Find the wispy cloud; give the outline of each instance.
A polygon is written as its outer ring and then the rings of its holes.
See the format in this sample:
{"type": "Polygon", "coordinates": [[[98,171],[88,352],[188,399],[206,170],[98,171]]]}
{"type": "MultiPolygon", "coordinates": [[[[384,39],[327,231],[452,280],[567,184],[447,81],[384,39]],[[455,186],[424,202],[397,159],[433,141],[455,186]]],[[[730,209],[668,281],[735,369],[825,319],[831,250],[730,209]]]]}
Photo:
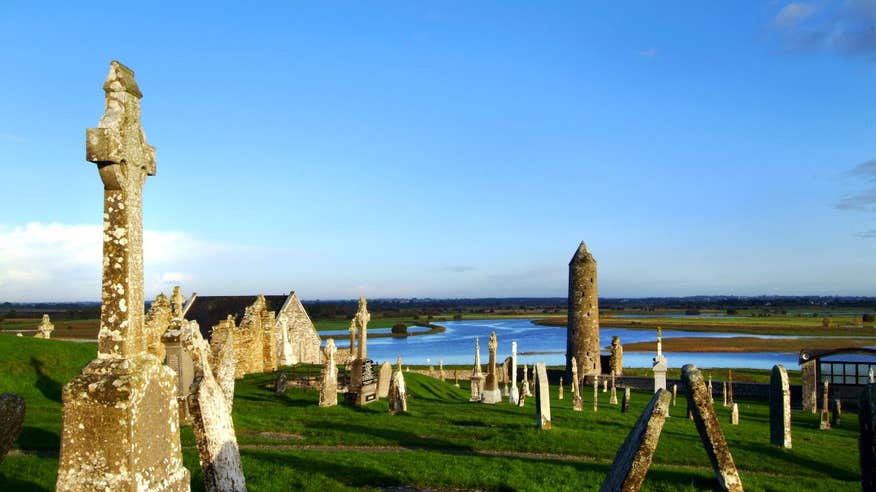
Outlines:
{"type": "Polygon", "coordinates": [[[793,52],[807,52],[826,51],[842,55],[861,56],[876,62],[876,0],[846,0],[842,1],[808,2],[793,2],[785,4],[772,18],[770,24],[771,32],[776,35],[786,50],[793,52]]]}
{"type": "MultiPolygon", "coordinates": [[[[853,210],[869,212],[876,212],[876,186],[873,186],[860,192],[843,197],[835,206],[839,209],[844,210],[853,210]]],[[[876,183],[876,159],[859,164],[845,174],[852,178],[861,178],[872,183],[876,183]]]]}

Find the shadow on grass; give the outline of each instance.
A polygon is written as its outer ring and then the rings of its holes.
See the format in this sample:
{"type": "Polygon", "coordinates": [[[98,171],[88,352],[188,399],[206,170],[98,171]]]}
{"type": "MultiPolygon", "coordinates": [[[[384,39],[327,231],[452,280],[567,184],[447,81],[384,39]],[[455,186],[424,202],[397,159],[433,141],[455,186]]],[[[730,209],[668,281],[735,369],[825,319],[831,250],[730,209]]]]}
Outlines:
{"type": "Polygon", "coordinates": [[[857,473],[850,472],[849,470],[837,467],[825,462],[808,458],[792,452],[780,449],[776,447],[767,445],[762,446],[758,445],[742,444],[736,443],[735,448],[746,450],[750,453],[757,455],[761,455],[785,461],[791,466],[801,466],[816,471],[825,476],[840,480],[856,481],[860,478],[857,473]]]}
{"type": "Polygon", "coordinates": [[[43,363],[35,358],[31,356],[30,364],[34,369],[37,376],[36,388],[42,393],[45,398],[61,403],[61,393],[62,385],[49,377],[42,369],[43,363]]]}
{"type": "Polygon", "coordinates": [[[58,450],[60,446],[60,436],[56,433],[39,428],[30,426],[23,426],[21,432],[17,439],[18,448],[24,450],[41,450],[45,449],[58,450]]]}
{"type": "Polygon", "coordinates": [[[8,477],[1,473],[0,474],[0,490],[23,492],[38,492],[47,491],[50,490],[37,484],[8,477]]]}
{"type": "MultiPolygon", "coordinates": [[[[345,425],[343,429],[345,433],[354,433],[371,436],[392,442],[401,447],[416,449],[431,449],[455,452],[472,452],[473,448],[469,446],[464,446],[445,440],[429,437],[420,436],[416,434],[396,429],[390,429],[375,427],[371,427],[356,425],[345,425]]],[[[336,426],[320,424],[310,425],[310,429],[326,429],[337,430],[336,426]]]]}
{"type": "Polygon", "coordinates": [[[247,401],[260,402],[277,403],[289,407],[309,407],[314,406],[315,402],[311,400],[297,399],[291,399],[285,396],[279,398],[272,393],[269,395],[262,396],[240,395],[235,395],[235,401],[245,400],[247,401]]]}
{"type": "Polygon", "coordinates": [[[396,486],[403,485],[399,477],[395,477],[366,466],[357,466],[346,463],[342,465],[335,461],[299,457],[286,454],[279,455],[260,451],[246,451],[245,456],[250,460],[257,460],[271,465],[278,468],[293,468],[319,474],[330,480],[342,483],[348,486],[359,487],[370,485],[396,486]]]}

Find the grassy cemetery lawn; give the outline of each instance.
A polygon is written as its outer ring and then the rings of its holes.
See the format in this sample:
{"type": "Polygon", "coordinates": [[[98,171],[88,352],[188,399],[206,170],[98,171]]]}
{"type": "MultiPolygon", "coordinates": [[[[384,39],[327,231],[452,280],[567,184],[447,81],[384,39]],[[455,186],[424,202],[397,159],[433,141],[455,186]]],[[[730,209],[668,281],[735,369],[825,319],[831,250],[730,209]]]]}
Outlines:
{"type": "MultiPolygon", "coordinates": [[[[345,406],[318,408],[318,392],[294,387],[295,376],[319,371],[317,367],[285,368],[291,377],[286,396],[276,397],[272,389],[273,374],[254,374],[236,382],[234,418],[249,490],[348,490],[379,487],[500,490],[597,490],[620,445],[652,395],[645,392],[633,392],[630,414],[623,414],[600,389],[598,413],[592,410],[593,387],[583,389],[585,412],[574,412],[568,384],[565,400],[558,400],[556,385],[551,388],[553,430],[535,430],[535,400],[528,398],[524,408],[468,403],[467,381],[462,386],[407,372],[409,414],[389,416],[386,399],[361,408],[345,406]]],[[[856,414],[844,413],[840,427],[819,432],[817,415],[794,411],[792,450],[770,446],[767,401],[739,400],[741,426],[729,425],[729,411],[718,402],[717,411],[746,490],[859,490],[856,414]]],[[[0,490],[53,490],[57,468],[61,415],[60,388],[95,356],[94,344],[0,336],[0,393],[13,392],[26,397],[27,416],[15,450],[0,466],[0,490]]],[[[681,396],[663,430],[653,464],[644,484],[644,490],[711,490],[715,479],[693,423],[686,418],[686,404],[681,396]]],[[[182,436],[186,465],[192,472],[192,490],[203,490],[191,427],[183,427],[182,436]]]]}

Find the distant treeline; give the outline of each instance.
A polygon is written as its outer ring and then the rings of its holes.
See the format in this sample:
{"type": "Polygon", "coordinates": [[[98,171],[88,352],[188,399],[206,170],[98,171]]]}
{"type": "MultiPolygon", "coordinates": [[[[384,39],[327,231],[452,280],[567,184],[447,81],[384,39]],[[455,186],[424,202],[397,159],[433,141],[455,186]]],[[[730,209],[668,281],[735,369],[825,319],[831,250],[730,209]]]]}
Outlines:
{"type": "MultiPolygon", "coordinates": [[[[876,297],[854,296],[691,296],[687,297],[599,298],[600,310],[680,311],[694,313],[703,310],[723,311],[731,314],[743,309],[780,313],[790,310],[831,310],[847,308],[870,309],[876,310],[876,297]]],[[[472,313],[479,314],[557,314],[566,309],[567,301],[565,297],[551,297],[545,298],[521,297],[509,298],[435,299],[429,298],[395,299],[369,299],[368,308],[373,315],[381,317],[408,317],[416,319],[439,315],[472,313]]],[[[54,319],[98,319],[100,312],[100,302],[60,303],[6,303],[0,303],[0,318],[36,318],[47,312],[54,319]]],[[[312,319],[319,320],[352,318],[357,308],[357,299],[344,300],[316,300],[304,301],[305,306],[312,319]]]]}

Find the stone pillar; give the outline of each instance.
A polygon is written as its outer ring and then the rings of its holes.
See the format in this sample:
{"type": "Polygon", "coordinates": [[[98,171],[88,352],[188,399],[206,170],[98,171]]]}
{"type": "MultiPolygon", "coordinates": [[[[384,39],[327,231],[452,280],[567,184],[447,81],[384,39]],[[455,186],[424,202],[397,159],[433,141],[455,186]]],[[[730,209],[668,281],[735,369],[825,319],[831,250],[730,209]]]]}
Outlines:
{"type": "Polygon", "coordinates": [[[181,292],[181,286],[175,286],[172,291],[172,295],[169,301],[169,307],[171,307],[173,317],[183,318],[185,298],[181,292]]]}
{"type": "Polygon", "coordinates": [[[605,480],[600,488],[600,492],[638,491],[641,487],[651,463],[667,416],[670,399],[670,393],[665,390],[658,390],[628,435],[618,452],[605,480]]]}
{"type": "Polygon", "coordinates": [[[511,383],[510,392],[508,396],[508,400],[510,404],[515,405],[519,404],[519,389],[517,383],[517,342],[512,340],[511,345],[511,383]]]}
{"type": "Polygon", "coordinates": [[[142,188],[148,175],[155,175],[155,149],[147,144],[140,122],[140,93],[131,70],[114,60],[104,86],[106,94],[106,110],[97,128],[88,129],[86,135],[86,158],[97,165],[104,187],[104,208],[103,261],[100,329],[98,335],[98,357],[87,365],[81,374],[65,385],[62,396],[64,406],[57,488],[60,492],[85,490],[170,491],[189,491],[189,473],[183,466],[180,446],[176,380],[174,373],[155,356],[147,352],[144,332],[142,188]]]}
{"type": "Polygon", "coordinates": [[[612,373],[610,376],[611,378],[610,393],[610,405],[617,405],[618,403],[616,389],[615,378],[615,374],[612,373]]]}
{"type": "Polygon", "coordinates": [[[802,399],[803,410],[813,413],[817,413],[817,360],[808,360],[801,364],[802,399]]]}
{"type": "Polygon", "coordinates": [[[578,374],[578,365],[574,355],[571,361],[571,369],[572,377],[571,388],[573,395],[573,411],[583,411],[583,403],[581,393],[580,380],[578,374]]]}
{"type": "Polygon", "coordinates": [[[688,407],[692,412],[695,424],[712,465],[719,486],[724,490],[732,492],[742,492],[743,488],[736,467],[710,400],[705,382],[700,371],[692,363],[682,366],[682,378],[683,386],[688,402],[688,407]]]}
{"type": "Polygon", "coordinates": [[[789,449],[792,447],[791,421],[790,394],[790,385],[786,369],[781,365],[775,365],[772,369],[770,384],[770,395],[769,399],[770,409],[770,440],[771,444],[789,449]]]}
{"type": "Polygon", "coordinates": [[[594,412],[598,411],[598,391],[599,385],[598,380],[598,376],[594,376],[593,383],[593,410],[594,412]]]}
{"type": "Polygon", "coordinates": [[[558,397],[559,400],[565,399],[564,398],[563,377],[561,376],[559,380],[558,397]]]}
{"type": "Polygon", "coordinates": [[[329,338],[323,350],[324,358],[324,365],[321,378],[319,406],[324,407],[337,406],[337,368],[335,359],[336,347],[333,339],[329,338]]]}
{"type": "Polygon", "coordinates": [[[836,427],[840,425],[841,421],[842,409],[841,400],[836,398],[831,400],[831,418],[830,422],[832,427],[836,427]]]}
{"type": "Polygon", "coordinates": [[[610,368],[610,372],[618,377],[623,374],[623,348],[620,342],[620,336],[613,336],[611,345],[610,368]]]}
{"type": "Polygon", "coordinates": [[[402,371],[395,371],[392,377],[389,394],[389,411],[391,415],[395,415],[397,413],[407,413],[406,392],[406,387],[404,377],[402,371]]]}
{"type": "Polygon", "coordinates": [[[379,372],[378,377],[377,398],[384,398],[388,397],[390,383],[392,375],[392,367],[388,361],[384,361],[381,366],[379,372]]]}
{"type": "Polygon", "coordinates": [[[527,397],[532,396],[528,379],[528,366],[524,363],[523,373],[523,377],[522,379],[523,383],[521,391],[527,397]]]}
{"type": "Polygon", "coordinates": [[[144,322],[144,336],[146,340],[146,348],[148,352],[156,356],[161,360],[165,360],[166,356],[165,347],[163,341],[163,336],[168,329],[173,315],[170,303],[164,294],[158,294],[152,303],[149,310],[146,314],[144,322]]]}
{"type": "Polygon", "coordinates": [[[739,425],[739,415],[738,404],[734,402],[731,407],[731,424],[734,425],[739,425]]]}
{"type": "Polygon", "coordinates": [[[601,373],[597,273],[597,263],[593,256],[582,241],[571,260],[569,266],[568,313],[566,364],[566,373],[571,375],[571,362],[573,357],[577,360],[579,374],[583,377],[587,375],[597,375],[601,373]]]}
{"type": "Polygon", "coordinates": [[[439,378],[442,382],[446,380],[446,376],[443,363],[443,359],[439,359],[439,378]]]}
{"type": "Polygon", "coordinates": [[[859,439],[859,453],[862,490],[867,491],[876,490],[876,384],[871,383],[864,387],[859,398],[859,410],[858,414],[860,430],[859,439]]]}
{"type": "Polygon", "coordinates": [[[825,378],[823,382],[823,397],[822,410],[820,416],[820,430],[828,430],[831,428],[830,421],[830,415],[828,410],[829,378],[825,378]]]}
{"type": "Polygon", "coordinates": [[[470,393],[471,391],[470,401],[475,402],[481,402],[484,382],[484,376],[481,369],[480,352],[479,339],[476,337],[475,356],[475,361],[471,376],[470,377],[470,393]]]}
{"type": "Polygon", "coordinates": [[[489,343],[488,342],[489,359],[487,373],[483,394],[482,403],[494,404],[500,401],[502,396],[498,384],[498,379],[496,358],[497,344],[497,340],[495,332],[491,332],[489,343]]]}
{"type": "Polygon", "coordinates": [[[545,365],[542,361],[535,365],[536,381],[535,386],[536,412],[536,424],[539,429],[546,430],[551,428],[551,423],[550,400],[548,379],[545,365]]]}
{"type": "Polygon", "coordinates": [[[624,393],[622,401],[621,409],[622,413],[628,413],[630,404],[631,396],[631,390],[628,386],[624,388],[624,393]]]}
{"type": "Polygon", "coordinates": [[[662,352],[662,327],[657,327],[657,353],[653,360],[653,365],[652,370],[654,374],[654,391],[656,392],[661,389],[666,389],[666,383],[667,361],[662,352]]]}
{"type": "Polygon", "coordinates": [[[677,384],[674,383],[672,387],[672,407],[676,406],[677,398],[677,384]]]}
{"type": "Polygon", "coordinates": [[[367,326],[371,317],[367,309],[367,301],[364,297],[360,297],[359,302],[358,309],[356,314],[354,320],[359,336],[359,341],[357,349],[357,355],[360,360],[364,360],[367,359],[367,326]]]}

